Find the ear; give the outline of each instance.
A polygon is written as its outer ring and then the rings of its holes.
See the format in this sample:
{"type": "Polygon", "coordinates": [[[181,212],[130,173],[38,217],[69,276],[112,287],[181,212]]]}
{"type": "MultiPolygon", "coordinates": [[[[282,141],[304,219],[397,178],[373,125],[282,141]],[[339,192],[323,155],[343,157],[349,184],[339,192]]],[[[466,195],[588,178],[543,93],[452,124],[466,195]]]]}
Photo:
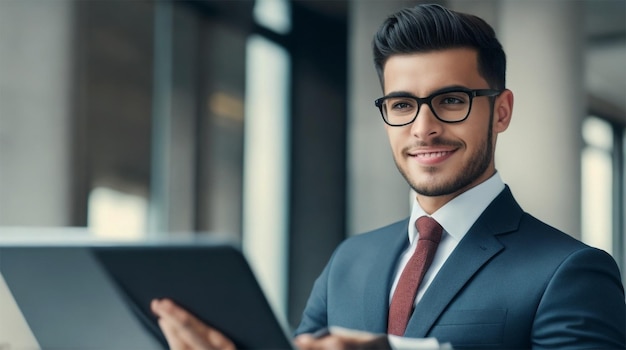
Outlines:
{"type": "Polygon", "coordinates": [[[511,90],[505,89],[496,99],[494,106],[494,112],[493,129],[495,133],[500,133],[506,130],[511,122],[513,107],[514,98],[513,94],[511,90]]]}

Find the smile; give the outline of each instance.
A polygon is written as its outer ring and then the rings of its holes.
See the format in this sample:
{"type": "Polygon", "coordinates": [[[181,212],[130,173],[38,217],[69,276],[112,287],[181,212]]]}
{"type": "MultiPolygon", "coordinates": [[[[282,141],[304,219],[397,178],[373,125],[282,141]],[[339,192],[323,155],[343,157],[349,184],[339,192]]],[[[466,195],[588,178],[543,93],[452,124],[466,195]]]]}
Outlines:
{"type": "Polygon", "coordinates": [[[455,153],[456,149],[452,150],[438,150],[434,151],[418,150],[413,152],[409,152],[408,155],[422,165],[431,166],[436,165],[445,161],[455,153]]]}
{"type": "Polygon", "coordinates": [[[450,151],[439,151],[439,152],[419,153],[415,155],[415,157],[422,158],[432,158],[443,157],[447,155],[453,153],[450,151]]]}

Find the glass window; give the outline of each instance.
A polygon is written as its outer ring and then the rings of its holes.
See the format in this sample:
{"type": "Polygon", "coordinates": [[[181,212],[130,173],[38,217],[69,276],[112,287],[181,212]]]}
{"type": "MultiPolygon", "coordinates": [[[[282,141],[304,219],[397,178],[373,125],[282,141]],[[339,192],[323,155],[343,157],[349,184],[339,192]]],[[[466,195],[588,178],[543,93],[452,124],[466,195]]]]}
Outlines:
{"type": "Polygon", "coordinates": [[[280,34],[287,34],[291,29],[290,3],[286,0],[256,0],[253,13],[256,22],[280,34]]]}
{"type": "Polygon", "coordinates": [[[626,197],[624,186],[626,179],[626,171],[624,159],[624,127],[595,116],[590,116],[583,122],[583,133],[584,147],[582,153],[582,238],[584,242],[604,250],[612,254],[621,266],[626,266],[626,257],[624,253],[626,236],[624,208],[626,197]]]}
{"type": "Polygon", "coordinates": [[[248,40],[247,51],[247,68],[244,177],[244,230],[243,248],[263,286],[270,302],[279,315],[286,315],[287,285],[286,287],[289,213],[288,197],[289,183],[289,87],[290,59],[285,49],[260,36],[253,36],[248,40]]]}
{"type": "Polygon", "coordinates": [[[153,65],[153,5],[148,2],[76,2],[77,39],[76,54],[77,70],[76,97],[75,151],[76,203],[77,207],[85,208],[83,214],[76,218],[78,224],[86,225],[100,236],[120,238],[139,238],[145,236],[147,221],[146,203],[149,199],[153,65]]]}
{"type": "Polygon", "coordinates": [[[97,237],[126,240],[127,239],[141,239],[146,233],[147,216],[148,210],[145,196],[121,192],[105,187],[93,189],[90,193],[88,204],[88,226],[91,232],[97,237]]]}
{"type": "Polygon", "coordinates": [[[206,232],[215,232],[233,235],[239,240],[242,230],[242,219],[244,136],[244,104],[246,84],[246,40],[248,33],[229,26],[225,26],[211,18],[205,18],[201,31],[200,42],[201,48],[198,74],[200,78],[198,95],[200,100],[197,127],[198,160],[197,187],[197,229],[206,232]]]}
{"type": "Polygon", "coordinates": [[[609,252],[613,252],[612,203],[612,173],[613,169],[611,153],[613,144],[613,134],[610,124],[596,117],[588,117],[583,124],[583,137],[585,144],[582,154],[582,225],[582,240],[590,245],[609,252]]]}

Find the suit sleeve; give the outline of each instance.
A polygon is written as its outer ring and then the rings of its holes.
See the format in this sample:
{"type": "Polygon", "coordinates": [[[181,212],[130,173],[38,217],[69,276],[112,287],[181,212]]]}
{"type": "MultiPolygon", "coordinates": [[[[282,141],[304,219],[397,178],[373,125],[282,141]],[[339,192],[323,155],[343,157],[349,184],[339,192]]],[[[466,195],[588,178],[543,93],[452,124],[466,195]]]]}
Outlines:
{"type": "Polygon", "coordinates": [[[332,259],[330,261],[315,282],[305,308],[303,314],[300,324],[295,331],[295,335],[306,333],[313,333],[328,326],[327,317],[327,289],[329,272],[332,259]]]}
{"type": "Polygon", "coordinates": [[[532,330],[533,349],[624,349],[626,345],[626,307],[623,287],[618,269],[612,257],[603,251],[593,248],[586,248],[575,252],[565,259],[549,281],[538,308],[532,330]]]}

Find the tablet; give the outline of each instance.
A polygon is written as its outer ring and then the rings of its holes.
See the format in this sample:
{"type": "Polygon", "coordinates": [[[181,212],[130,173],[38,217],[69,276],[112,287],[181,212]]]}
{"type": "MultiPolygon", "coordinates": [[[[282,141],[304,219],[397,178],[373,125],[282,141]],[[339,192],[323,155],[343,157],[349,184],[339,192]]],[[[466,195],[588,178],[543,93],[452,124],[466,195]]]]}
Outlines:
{"type": "Polygon", "coordinates": [[[214,327],[222,332],[233,341],[238,349],[288,349],[292,347],[289,338],[273,312],[245,258],[237,248],[229,245],[189,245],[185,246],[130,246],[98,247],[94,248],[94,254],[122,292],[130,300],[129,304],[137,308],[136,312],[156,335],[161,336],[156,319],[150,310],[150,302],[155,298],[168,297],[192,313],[205,323],[214,327]]]}
{"type": "Polygon", "coordinates": [[[12,297],[41,348],[81,348],[116,349],[125,348],[148,349],[167,348],[167,344],[150,309],[151,299],[167,297],[187,309],[202,321],[220,330],[234,342],[238,349],[292,349],[290,337],[273,312],[245,258],[239,249],[229,244],[195,243],[184,244],[77,244],[69,246],[35,245],[0,246],[0,272],[12,297]]]}

